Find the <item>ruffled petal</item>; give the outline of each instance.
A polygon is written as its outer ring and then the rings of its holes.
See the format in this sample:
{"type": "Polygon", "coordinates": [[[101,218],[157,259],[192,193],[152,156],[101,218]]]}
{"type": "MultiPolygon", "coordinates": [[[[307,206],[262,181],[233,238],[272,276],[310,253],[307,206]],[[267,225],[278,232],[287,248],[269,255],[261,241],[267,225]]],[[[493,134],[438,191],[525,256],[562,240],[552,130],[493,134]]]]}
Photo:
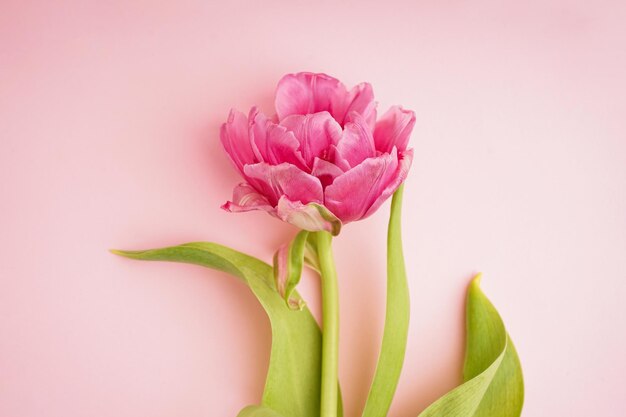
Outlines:
{"type": "Polygon", "coordinates": [[[293,201],[284,196],[280,198],[277,207],[277,216],[281,219],[296,226],[301,229],[314,232],[323,230],[328,232],[335,236],[338,235],[341,229],[341,221],[331,212],[327,208],[320,204],[315,203],[303,204],[298,201],[293,201]]]}
{"type": "Polygon", "coordinates": [[[241,183],[234,188],[232,201],[228,201],[220,207],[228,212],[242,212],[254,210],[263,210],[271,213],[276,212],[274,208],[264,196],[260,194],[248,183],[241,183]]]}
{"type": "Polygon", "coordinates": [[[237,169],[243,174],[243,167],[247,164],[258,162],[253,151],[249,140],[248,131],[248,120],[244,114],[235,110],[231,110],[227,122],[222,124],[220,132],[220,140],[226,152],[237,169]]]}
{"type": "Polygon", "coordinates": [[[325,206],[345,223],[363,218],[369,210],[396,176],[398,165],[398,156],[395,147],[390,154],[383,154],[377,157],[367,159],[360,164],[336,178],[334,182],[325,189],[325,206]]]}
{"type": "Polygon", "coordinates": [[[338,98],[343,98],[347,93],[345,86],[338,80],[325,74],[318,74],[306,72],[285,75],[279,82],[276,92],[275,107],[280,121],[287,116],[295,114],[303,114],[316,113],[322,111],[328,111],[332,114],[338,98]]]}
{"type": "Polygon", "coordinates": [[[336,177],[340,176],[344,172],[341,168],[331,162],[319,158],[315,158],[311,174],[319,179],[322,184],[324,188],[332,183],[336,177]]]}
{"type": "Polygon", "coordinates": [[[406,179],[412,163],[413,157],[413,149],[409,149],[398,153],[399,161],[397,170],[391,181],[387,185],[379,196],[370,207],[363,217],[364,218],[368,217],[376,211],[397,189],[404,181],[406,179]]]}
{"type": "Polygon", "coordinates": [[[258,108],[255,106],[250,109],[248,118],[249,122],[249,138],[253,152],[258,161],[261,162],[266,161],[267,147],[267,130],[271,122],[264,114],[260,112],[258,108]]]}
{"type": "Polygon", "coordinates": [[[268,158],[266,161],[274,165],[286,162],[296,166],[300,169],[308,171],[308,167],[307,163],[303,157],[300,148],[300,141],[295,137],[294,133],[279,125],[273,124],[268,127],[267,136],[267,144],[268,142],[267,153],[268,158]]]}
{"type": "Polygon", "coordinates": [[[343,171],[348,171],[351,167],[347,160],[346,161],[338,151],[336,146],[332,145],[329,149],[327,160],[332,161],[333,164],[337,166],[343,171]]]}
{"type": "Polygon", "coordinates": [[[369,126],[373,129],[374,127],[376,116],[376,107],[377,103],[374,100],[374,95],[372,86],[368,83],[361,83],[353,88],[344,96],[342,100],[338,99],[338,103],[335,107],[333,115],[342,126],[349,121],[348,118],[351,112],[355,112],[363,116],[369,126]]]}
{"type": "Polygon", "coordinates": [[[253,151],[260,162],[266,162],[272,165],[277,165],[284,162],[292,164],[303,170],[308,170],[307,166],[299,150],[300,143],[293,134],[283,127],[275,124],[253,107],[250,113],[250,140],[253,151]]]}
{"type": "Polygon", "coordinates": [[[374,139],[377,151],[389,153],[394,146],[400,151],[404,151],[406,149],[411,132],[415,123],[415,115],[413,111],[403,109],[399,106],[392,106],[376,123],[374,134],[374,139]]]}
{"type": "Polygon", "coordinates": [[[312,167],[315,157],[323,158],[327,156],[329,146],[338,143],[342,134],[341,127],[327,111],[322,112],[304,115],[292,115],[288,116],[281,121],[280,125],[293,133],[299,142],[300,150],[302,156],[309,167],[312,167]]]}
{"type": "Polygon", "coordinates": [[[323,199],[323,193],[321,183],[319,179],[301,170],[292,164],[286,163],[282,163],[278,165],[271,165],[264,162],[244,166],[244,172],[250,182],[258,192],[265,196],[272,206],[276,206],[280,197],[284,196],[293,201],[299,201],[304,204],[312,202],[322,203],[323,199]]]}
{"type": "Polygon", "coordinates": [[[352,112],[349,118],[351,121],[346,124],[343,131],[342,137],[336,147],[337,155],[336,153],[335,158],[339,157],[348,163],[350,167],[355,167],[367,158],[375,157],[376,153],[372,132],[365,119],[360,113],[352,112]]]}

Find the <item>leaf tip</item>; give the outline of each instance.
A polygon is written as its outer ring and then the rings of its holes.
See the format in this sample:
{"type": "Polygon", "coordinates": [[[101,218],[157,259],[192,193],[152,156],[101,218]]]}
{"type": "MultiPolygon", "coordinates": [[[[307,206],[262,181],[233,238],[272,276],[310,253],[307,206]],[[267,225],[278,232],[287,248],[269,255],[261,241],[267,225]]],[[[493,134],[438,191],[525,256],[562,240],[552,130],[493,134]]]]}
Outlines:
{"type": "Polygon", "coordinates": [[[475,274],[473,278],[472,278],[467,291],[468,297],[471,297],[472,294],[478,294],[482,293],[481,285],[482,277],[482,272],[481,274],[480,272],[475,274]]]}
{"type": "Polygon", "coordinates": [[[287,305],[291,311],[301,311],[306,307],[306,303],[302,298],[298,297],[299,298],[289,298],[287,301],[287,305]]]}
{"type": "Polygon", "coordinates": [[[116,255],[128,258],[136,258],[137,251],[129,251],[113,249],[109,249],[109,252],[116,255]]]}

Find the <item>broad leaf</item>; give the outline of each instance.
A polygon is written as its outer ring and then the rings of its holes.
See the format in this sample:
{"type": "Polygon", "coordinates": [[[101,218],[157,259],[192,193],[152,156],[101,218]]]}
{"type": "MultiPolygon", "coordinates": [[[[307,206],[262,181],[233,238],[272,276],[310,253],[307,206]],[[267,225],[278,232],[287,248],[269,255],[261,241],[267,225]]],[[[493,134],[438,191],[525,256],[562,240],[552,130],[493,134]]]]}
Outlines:
{"type": "Polygon", "coordinates": [[[237,417],[284,417],[273,410],[263,406],[253,406],[255,405],[246,407],[240,411],[237,417]]]}
{"type": "Polygon", "coordinates": [[[480,275],[471,282],[468,292],[466,312],[467,337],[464,370],[464,383],[438,400],[426,409],[419,417],[517,417],[521,415],[524,396],[523,378],[519,359],[512,342],[497,311],[480,288],[480,275]]]}
{"type": "Polygon", "coordinates": [[[390,217],[388,229],[387,252],[387,294],[385,323],[381,349],[375,374],[362,417],[386,417],[397,386],[404,360],[408,332],[410,307],[408,288],[402,247],[401,230],[401,213],[403,185],[395,193],[392,200],[390,217]]]}
{"type": "Polygon", "coordinates": [[[270,361],[262,403],[266,407],[286,417],[318,417],[320,412],[319,404],[320,396],[321,332],[310,312],[306,307],[299,311],[290,310],[276,290],[272,268],[267,264],[255,258],[229,248],[213,243],[189,243],[178,246],[144,251],[113,251],[114,253],[130,258],[144,260],[181,262],[200,265],[233,274],[243,280],[255,294],[267,313],[271,322],[272,332],[272,344],[270,361]]]}

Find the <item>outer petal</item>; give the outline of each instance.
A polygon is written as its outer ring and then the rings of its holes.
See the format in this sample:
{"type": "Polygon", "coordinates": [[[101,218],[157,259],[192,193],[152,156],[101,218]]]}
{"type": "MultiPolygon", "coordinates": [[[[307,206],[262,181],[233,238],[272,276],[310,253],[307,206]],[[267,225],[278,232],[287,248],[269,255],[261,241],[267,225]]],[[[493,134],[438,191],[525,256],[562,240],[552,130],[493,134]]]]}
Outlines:
{"type": "Polygon", "coordinates": [[[413,149],[409,149],[399,154],[399,162],[397,171],[389,184],[385,188],[379,196],[370,207],[363,217],[363,218],[368,217],[372,214],[393,194],[406,178],[411,166],[413,158],[413,149]]]}
{"type": "Polygon", "coordinates": [[[248,122],[246,117],[243,113],[231,109],[227,122],[222,125],[220,132],[220,139],[225,150],[236,167],[243,175],[243,165],[258,162],[251,147],[248,135],[248,122]]]}
{"type": "Polygon", "coordinates": [[[376,117],[376,104],[372,87],[369,83],[361,83],[350,90],[336,107],[333,116],[343,125],[348,122],[348,118],[351,112],[355,112],[363,116],[367,122],[369,126],[373,129],[376,117]]]}
{"type": "Polygon", "coordinates": [[[275,104],[277,114],[280,120],[289,115],[296,114],[303,114],[316,113],[322,111],[328,111],[333,113],[332,109],[338,97],[344,97],[347,93],[345,87],[336,79],[325,74],[318,74],[305,72],[294,74],[290,74],[286,75],[279,81],[276,93],[275,104]]]}
{"type": "Polygon", "coordinates": [[[315,157],[325,158],[328,152],[328,148],[339,141],[342,134],[341,127],[327,111],[317,113],[304,115],[292,115],[288,116],[281,121],[280,125],[293,133],[299,142],[302,155],[308,166],[312,167],[315,157]]]}
{"type": "Polygon", "coordinates": [[[415,115],[413,111],[403,109],[399,106],[392,106],[382,117],[376,124],[374,132],[374,137],[376,149],[381,152],[390,152],[394,145],[400,152],[406,149],[411,132],[415,123],[415,115]]]}
{"type": "Polygon", "coordinates": [[[360,113],[352,112],[350,115],[350,122],[346,123],[343,132],[342,137],[336,147],[337,154],[334,157],[339,157],[347,162],[350,167],[355,167],[367,158],[375,157],[376,153],[372,132],[365,119],[360,113]]]}
{"type": "Polygon", "coordinates": [[[276,211],[275,210],[265,197],[257,192],[252,186],[247,183],[238,184],[233,191],[233,196],[232,201],[229,201],[222,205],[222,209],[231,212],[242,212],[254,210],[263,210],[271,213],[276,211]]]}
{"type": "Polygon", "coordinates": [[[384,154],[380,156],[367,159],[359,165],[340,176],[325,190],[325,205],[345,223],[363,218],[369,210],[397,175],[398,165],[398,157],[395,147],[391,154],[384,154]]]}
{"type": "Polygon", "coordinates": [[[250,111],[248,116],[249,124],[249,138],[253,152],[258,161],[262,162],[266,160],[267,138],[267,130],[271,122],[264,114],[260,112],[256,106],[253,106],[250,111]]]}
{"type": "Polygon", "coordinates": [[[329,232],[334,236],[338,235],[341,229],[341,221],[331,212],[327,208],[320,204],[315,203],[303,204],[299,201],[294,202],[284,196],[279,201],[277,207],[277,216],[283,220],[296,226],[303,230],[314,231],[319,231],[324,230],[329,232]]]}
{"type": "Polygon", "coordinates": [[[276,206],[280,198],[284,196],[293,201],[299,201],[304,204],[312,202],[322,203],[323,199],[323,193],[321,184],[319,179],[301,170],[295,166],[288,163],[282,163],[278,165],[272,165],[263,162],[251,165],[246,165],[243,170],[250,182],[258,192],[265,196],[272,206],[276,206]]]}

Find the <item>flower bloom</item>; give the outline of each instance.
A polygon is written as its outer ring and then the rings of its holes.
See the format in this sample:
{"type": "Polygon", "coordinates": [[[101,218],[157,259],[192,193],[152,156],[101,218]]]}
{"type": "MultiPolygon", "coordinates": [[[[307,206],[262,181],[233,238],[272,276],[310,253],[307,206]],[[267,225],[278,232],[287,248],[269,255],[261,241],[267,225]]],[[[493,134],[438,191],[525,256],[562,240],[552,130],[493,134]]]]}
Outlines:
{"type": "Polygon", "coordinates": [[[245,181],[235,187],[232,200],[221,206],[229,212],[263,210],[302,229],[311,231],[326,230],[337,235],[342,224],[368,217],[393,193],[406,178],[412,159],[412,149],[406,149],[415,121],[414,112],[393,106],[377,120],[376,104],[370,83],[362,83],[349,90],[338,80],[325,74],[298,73],[285,75],[278,84],[275,100],[276,116],[268,118],[254,106],[247,116],[237,110],[231,110],[228,120],[222,125],[220,135],[223,146],[245,181]]]}

